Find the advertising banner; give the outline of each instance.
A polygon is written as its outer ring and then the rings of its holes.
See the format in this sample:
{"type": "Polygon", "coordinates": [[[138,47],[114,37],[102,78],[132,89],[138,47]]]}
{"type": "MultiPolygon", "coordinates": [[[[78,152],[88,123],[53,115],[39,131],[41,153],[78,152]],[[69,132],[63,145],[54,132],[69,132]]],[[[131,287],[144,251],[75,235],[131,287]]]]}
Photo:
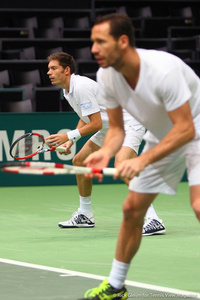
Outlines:
{"type": "MultiPolygon", "coordinates": [[[[0,163],[13,162],[14,160],[9,153],[10,147],[13,142],[22,135],[26,133],[33,132],[39,133],[46,137],[51,134],[66,133],[67,131],[75,129],[79,119],[76,113],[72,112],[50,112],[46,113],[0,113],[0,163]]],[[[25,186],[48,185],[55,185],[76,184],[76,179],[75,175],[57,175],[53,176],[49,175],[40,176],[32,175],[19,175],[0,172],[0,186],[25,186]]],[[[72,164],[72,159],[77,152],[79,151],[90,136],[83,137],[76,143],[71,148],[72,153],[69,155],[62,155],[57,152],[48,152],[34,156],[30,160],[37,161],[54,162],[72,164]]],[[[116,182],[112,178],[104,178],[104,183],[116,182]]],[[[95,183],[99,182],[95,179],[95,183]]]]}

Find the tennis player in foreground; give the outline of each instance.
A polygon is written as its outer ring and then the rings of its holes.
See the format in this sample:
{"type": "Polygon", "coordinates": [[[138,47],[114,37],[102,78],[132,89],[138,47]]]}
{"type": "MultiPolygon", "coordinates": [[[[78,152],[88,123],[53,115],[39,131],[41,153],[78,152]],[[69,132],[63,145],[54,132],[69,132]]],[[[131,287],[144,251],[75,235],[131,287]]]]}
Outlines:
{"type": "Polygon", "coordinates": [[[101,97],[107,108],[110,125],[101,149],[88,157],[84,163],[89,167],[96,167],[103,168],[107,166],[110,160],[120,148],[124,138],[124,134],[122,114],[123,107],[148,130],[144,137],[146,143],[142,154],[135,158],[123,161],[117,168],[116,176],[124,177],[130,179],[129,191],[123,205],[123,217],[117,243],[115,256],[109,277],[97,288],[91,289],[85,293],[84,299],[100,300],[127,299],[128,295],[125,285],[125,280],[132,260],[139,248],[142,235],[143,219],[149,206],[159,193],[164,193],[174,195],[186,167],[190,189],[191,204],[196,216],[200,222],[200,90],[200,80],[193,70],[177,57],[162,51],[139,49],[135,47],[134,30],[131,20],[127,15],[117,14],[111,14],[97,18],[91,32],[91,38],[93,42],[92,51],[100,67],[97,76],[101,97]]]}

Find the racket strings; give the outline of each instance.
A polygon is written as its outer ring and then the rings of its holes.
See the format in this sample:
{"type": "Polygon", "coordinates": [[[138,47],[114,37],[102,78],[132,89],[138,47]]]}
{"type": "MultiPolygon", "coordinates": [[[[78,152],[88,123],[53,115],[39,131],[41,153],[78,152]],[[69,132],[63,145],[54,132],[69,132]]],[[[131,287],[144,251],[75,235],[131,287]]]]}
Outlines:
{"type": "Polygon", "coordinates": [[[39,136],[32,135],[30,136],[24,137],[24,138],[18,141],[18,143],[16,143],[12,150],[12,154],[14,157],[18,157],[18,158],[30,155],[38,150],[43,148],[43,139],[39,136]]]}

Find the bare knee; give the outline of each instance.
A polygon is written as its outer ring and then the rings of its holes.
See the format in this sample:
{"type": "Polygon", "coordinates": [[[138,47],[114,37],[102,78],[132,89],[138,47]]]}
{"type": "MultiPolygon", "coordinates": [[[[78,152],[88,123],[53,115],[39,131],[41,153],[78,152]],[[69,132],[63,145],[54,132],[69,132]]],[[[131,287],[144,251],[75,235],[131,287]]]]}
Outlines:
{"type": "Polygon", "coordinates": [[[83,160],[82,160],[80,155],[78,154],[76,154],[73,158],[72,162],[74,166],[83,166],[83,160]]]}
{"type": "Polygon", "coordinates": [[[135,223],[138,225],[142,226],[144,219],[144,215],[145,217],[146,210],[140,203],[129,196],[128,195],[123,204],[123,213],[124,221],[132,221],[130,222],[135,223]]]}

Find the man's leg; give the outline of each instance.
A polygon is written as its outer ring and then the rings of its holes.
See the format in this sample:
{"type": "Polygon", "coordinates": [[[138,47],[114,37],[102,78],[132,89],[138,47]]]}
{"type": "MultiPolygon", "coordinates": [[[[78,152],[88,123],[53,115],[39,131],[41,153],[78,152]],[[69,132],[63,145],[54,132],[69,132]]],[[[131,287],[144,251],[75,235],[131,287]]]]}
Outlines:
{"type": "Polygon", "coordinates": [[[195,185],[190,187],[190,192],[191,204],[193,209],[195,213],[197,218],[199,221],[200,223],[200,185],[195,185]]]}
{"type": "Polygon", "coordinates": [[[103,281],[101,285],[97,288],[91,289],[86,292],[84,298],[78,300],[107,299],[128,299],[128,293],[124,285],[130,265],[132,259],[138,251],[140,245],[142,234],[142,230],[144,217],[149,206],[158,194],[145,194],[129,191],[128,195],[125,200],[123,204],[123,218],[120,229],[118,237],[115,256],[109,277],[103,281]]]}
{"type": "MultiPolygon", "coordinates": [[[[157,234],[162,234],[166,233],[165,227],[163,221],[159,218],[154,209],[153,205],[152,203],[149,207],[145,216],[145,223],[143,227],[143,236],[149,236],[157,234]]],[[[115,167],[117,167],[123,160],[130,159],[136,157],[137,157],[137,153],[130,147],[124,146],[122,146],[119,152],[116,154],[115,159],[115,167]]],[[[128,185],[129,185],[129,183],[128,179],[123,179],[124,182],[128,185]]]]}
{"type": "MultiPolygon", "coordinates": [[[[96,151],[99,150],[100,147],[94,143],[90,140],[88,140],[79,152],[74,156],[73,161],[73,165],[78,166],[85,166],[83,163],[87,156],[96,151]]],[[[83,175],[76,175],[77,183],[79,191],[79,195],[86,197],[91,196],[92,188],[92,180],[91,178],[87,178],[83,175]]]]}
{"type": "Polygon", "coordinates": [[[140,243],[142,235],[142,230],[144,217],[149,206],[153,201],[156,198],[157,194],[147,194],[137,193],[133,191],[129,191],[128,195],[125,200],[123,204],[123,218],[118,238],[116,250],[116,254],[115,258],[119,261],[122,261],[126,263],[130,263],[132,258],[138,250],[140,243]]]}
{"type": "Polygon", "coordinates": [[[123,204],[123,218],[118,237],[115,257],[109,278],[109,283],[116,288],[121,288],[124,284],[131,260],[137,252],[139,248],[141,240],[142,234],[143,225],[144,217],[149,206],[158,194],[145,194],[129,191],[128,195],[125,200],[123,204]],[[121,263],[125,263],[124,268],[125,266],[126,271],[120,272],[120,267],[121,263]]]}
{"type": "MultiPolygon", "coordinates": [[[[87,178],[83,175],[76,175],[77,183],[79,192],[80,202],[80,206],[77,212],[73,215],[71,219],[65,222],[61,222],[58,224],[60,228],[85,227],[93,227],[95,226],[94,219],[91,206],[92,178],[87,178]]],[[[88,140],[79,152],[74,156],[73,161],[73,165],[78,166],[84,166],[83,163],[87,156],[95,151],[99,150],[100,147],[94,143],[90,140],[88,140]]]]}

